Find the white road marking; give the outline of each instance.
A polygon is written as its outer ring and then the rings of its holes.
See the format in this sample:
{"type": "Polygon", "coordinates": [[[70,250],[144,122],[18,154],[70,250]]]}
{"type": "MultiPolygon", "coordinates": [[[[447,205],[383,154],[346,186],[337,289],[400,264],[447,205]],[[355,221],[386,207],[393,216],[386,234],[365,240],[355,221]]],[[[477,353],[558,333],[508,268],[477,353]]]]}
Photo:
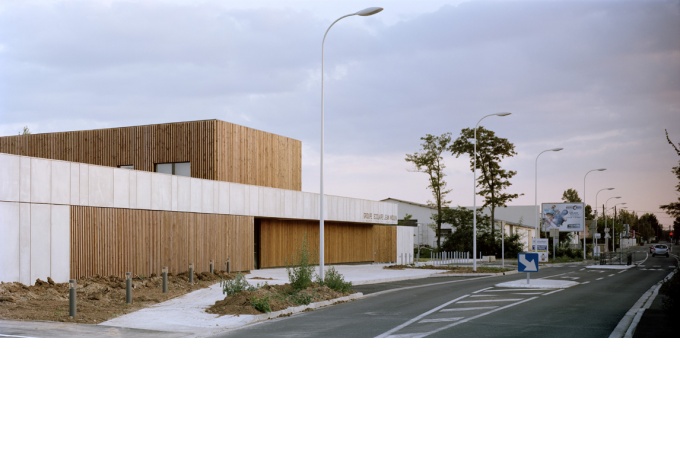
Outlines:
{"type": "Polygon", "coordinates": [[[426,312],[380,335],[375,338],[382,338],[390,336],[394,333],[414,323],[419,321],[427,316],[444,308],[449,305],[454,303],[469,296],[470,295],[464,295],[445,303],[426,312]]]}
{"type": "Polygon", "coordinates": [[[478,307],[470,307],[450,308],[441,310],[441,312],[448,312],[463,311],[484,310],[493,309],[499,307],[497,306],[480,306],[478,307]]]}
{"type": "Polygon", "coordinates": [[[458,321],[464,318],[465,317],[451,317],[449,318],[444,318],[424,319],[419,322],[422,323],[426,323],[445,322],[449,322],[458,321]]]}
{"type": "Polygon", "coordinates": [[[542,296],[546,296],[551,295],[555,293],[563,291],[565,289],[558,289],[560,290],[556,290],[551,292],[543,293],[542,296]]]}
{"type": "Polygon", "coordinates": [[[478,300],[468,300],[457,302],[460,304],[478,303],[491,302],[489,301],[498,302],[508,302],[522,300],[520,299],[511,298],[509,299],[504,299],[494,298],[496,299],[478,300]]]}

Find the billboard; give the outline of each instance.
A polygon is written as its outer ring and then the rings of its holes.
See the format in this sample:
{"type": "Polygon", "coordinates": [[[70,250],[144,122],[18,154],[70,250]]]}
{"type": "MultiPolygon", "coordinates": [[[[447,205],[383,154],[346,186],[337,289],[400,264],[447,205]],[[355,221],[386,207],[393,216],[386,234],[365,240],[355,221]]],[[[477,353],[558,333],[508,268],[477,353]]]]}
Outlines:
{"type": "Polygon", "coordinates": [[[552,229],[557,229],[561,232],[579,232],[584,231],[585,209],[584,203],[543,203],[541,207],[541,229],[546,232],[552,229]]]}

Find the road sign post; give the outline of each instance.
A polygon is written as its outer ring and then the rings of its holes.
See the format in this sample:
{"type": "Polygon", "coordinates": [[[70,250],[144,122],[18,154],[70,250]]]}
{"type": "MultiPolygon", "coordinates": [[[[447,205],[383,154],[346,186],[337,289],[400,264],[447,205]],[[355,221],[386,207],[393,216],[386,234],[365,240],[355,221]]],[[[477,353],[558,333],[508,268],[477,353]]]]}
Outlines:
{"type": "Polygon", "coordinates": [[[518,273],[527,273],[527,285],[531,284],[530,283],[530,272],[538,272],[539,268],[539,254],[535,252],[524,252],[518,254],[518,273]]]}

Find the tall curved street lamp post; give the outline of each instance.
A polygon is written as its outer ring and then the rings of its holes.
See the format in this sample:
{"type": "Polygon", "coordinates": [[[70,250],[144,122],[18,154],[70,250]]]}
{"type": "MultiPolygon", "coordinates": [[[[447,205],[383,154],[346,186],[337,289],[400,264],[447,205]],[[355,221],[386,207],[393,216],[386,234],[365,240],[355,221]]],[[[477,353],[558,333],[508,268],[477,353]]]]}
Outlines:
{"type": "MultiPolygon", "coordinates": [[[[605,201],[604,211],[604,216],[605,220],[604,224],[605,228],[605,232],[606,232],[607,226],[607,213],[606,215],[608,208],[608,201],[612,199],[620,199],[621,197],[622,196],[618,196],[616,197],[611,197],[605,201]]],[[[606,252],[610,251],[609,250],[609,246],[605,237],[606,252]]]]}
{"type": "Polygon", "coordinates": [[[352,16],[368,16],[376,14],[384,9],[380,7],[370,7],[351,14],[344,15],[334,21],[327,29],[323,37],[321,49],[321,125],[320,158],[320,190],[319,199],[320,203],[319,210],[319,229],[320,233],[319,242],[319,277],[322,282],[324,279],[324,251],[325,247],[324,242],[324,190],[323,185],[324,169],[323,164],[324,142],[324,46],[327,35],[333,25],[342,19],[352,16]]]}
{"type": "Polygon", "coordinates": [[[505,117],[512,114],[509,112],[501,112],[497,113],[489,114],[481,118],[476,124],[474,132],[474,157],[473,180],[473,251],[472,255],[473,261],[473,272],[477,272],[477,261],[476,257],[477,253],[477,236],[476,201],[476,182],[477,148],[477,129],[482,120],[488,117],[495,116],[505,117]]]}
{"type": "Polygon", "coordinates": [[[563,150],[563,148],[558,148],[548,149],[543,151],[538,154],[535,160],[535,211],[538,212],[536,216],[537,219],[536,224],[534,239],[539,238],[539,229],[541,212],[538,208],[537,199],[537,166],[538,160],[541,155],[546,152],[551,152],[549,151],[555,152],[563,150]]]}
{"type": "MultiPolygon", "coordinates": [[[[594,169],[587,172],[584,177],[584,186],[583,190],[584,190],[583,194],[584,210],[583,208],[584,216],[584,225],[585,223],[585,217],[586,195],[586,178],[589,173],[597,171],[599,172],[604,171],[607,169],[605,168],[601,168],[597,169],[594,169]]],[[[586,230],[584,227],[583,236],[583,259],[585,262],[586,258],[586,230]]]]}
{"type": "Polygon", "coordinates": [[[616,206],[623,205],[627,204],[627,202],[623,202],[619,203],[615,203],[610,209],[614,209],[615,211],[615,215],[613,219],[612,218],[613,223],[612,228],[612,252],[615,252],[615,235],[616,215],[616,206]]]}
{"type": "MultiPolygon", "coordinates": [[[[598,206],[597,201],[598,203],[598,196],[601,191],[605,191],[606,190],[610,191],[616,189],[614,188],[605,188],[601,189],[596,193],[595,210],[594,214],[595,218],[596,227],[595,228],[595,232],[597,235],[598,231],[597,226],[598,206]]],[[[595,247],[596,245],[597,247],[599,238],[595,237],[595,247]]]]}

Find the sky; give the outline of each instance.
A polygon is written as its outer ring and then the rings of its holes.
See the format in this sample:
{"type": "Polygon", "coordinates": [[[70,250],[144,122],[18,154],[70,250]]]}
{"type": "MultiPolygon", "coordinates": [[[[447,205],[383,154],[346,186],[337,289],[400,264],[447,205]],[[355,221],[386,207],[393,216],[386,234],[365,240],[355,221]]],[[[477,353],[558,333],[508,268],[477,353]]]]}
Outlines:
{"type": "MultiPolygon", "coordinates": [[[[350,0],[231,1],[225,0],[1,0],[0,5],[0,135],[18,134],[25,125],[34,133],[78,130],[208,119],[218,119],[297,139],[302,142],[302,190],[319,192],[321,132],[321,48],[324,33],[329,30],[324,46],[324,193],[379,201],[388,197],[425,204],[432,196],[425,174],[414,171],[404,156],[421,150],[421,136],[451,133],[455,139],[463,128],[474,128],[485,115],[508,111],[512,116],[484,118],[480,125],[515,144],[516,156],[501,163],[506,169],[517,171],[508,192],[522,195],[510,204],[521,205],[561,201],[563,191],[573,187],[589,205],[626,207],[639,215],[652,212],[666,228],[672,221],[658,207],[678,200],[677,179],[671,171],[680,159],[665,138],[665,128],[676,143],[680,143],[680,0],[418,0],[377,0],[373,3],[350,0]],[[336,19],[371,6],[384,7],[378,15],[345,17],[329,28],[336,19]]],[[[446,180],[452,205],[470,206],[473,200],[473,176],[467,159],[445,155],[446,180]]]]}

